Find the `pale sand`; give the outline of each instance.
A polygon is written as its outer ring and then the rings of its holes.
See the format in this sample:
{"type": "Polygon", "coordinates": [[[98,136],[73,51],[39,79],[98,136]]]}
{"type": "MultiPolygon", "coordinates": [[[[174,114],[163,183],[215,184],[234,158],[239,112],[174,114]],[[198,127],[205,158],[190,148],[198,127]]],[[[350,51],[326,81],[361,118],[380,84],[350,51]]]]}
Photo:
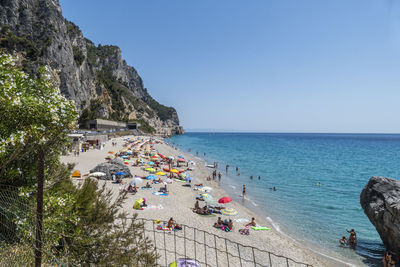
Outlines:
{"type": "MultiPolygon", "coordinates": [[[[243,228],[244,223],[234,222],[234,230],[228,233],[213,227],[212,226],[218,217],[201,217],[190,210],[194,205],[196,196],[201,192],[195,191],[179,182],[175,182],[167,186],[170,193],[168,196],[157,196],[152,194],[152,190],[139,190],[136,195],[129,194],[128,200],[123,204],[123,209],[130,214],[137,212],[139,218],[167,220],[172,216],[179,223],[188,225],[228,239],[241,244],[255,247],[272,252],[278,255],[282,255],[314,266],[346,266],[339,262],[328,259],[319,255],[304,247],[299,243],[289,238],[273,229],[269,231],[251,231],[250,235],[246,236],[240,234],[237,230],[243,228]],[[137,211],[132,208],[134,201],[141,197],[145,197],[148,205],[162,205],[163,209],[153,209],[137,211]]],[[[189,159],[195,162],[194,170],[190,176],[196,178],[192,181],[192,185],[202,183],[213,188],[213,190],[210,194],[216,199],[227,195],[218,185],[215,181],[205,181],[210,172],[204,165],[203,161],[189,154],[184,153],[165,144],[157,144],[153,147],[165,156],[174,156],[176,159],[179,154],[184,154],[185,159],[189,159]]],[[[104,161],[108,151],[119,151],[122,147],[124,143],[123,138],[117,138],[112,140],[117,142],[117,147],[112,147],[111,141],[107,142],[103,150],[90,150],[84,153],[80,153],[80,157],[70,156],[61,156],[61,161],[65,163],[76,163],[75,168],[81,171],[82,174],[86,174],[98,164],[104,161]]],[[[250,219],[255,216],[258,225],[272,227],[269,222],[255,214],[237,202],[233,201],[225,205],[239,211],[237,216],[220,216],[224,219],[232,219],[243,218],[250,219]]],[[[107,188],[111,189],[117,197],[121,186],[108,181],[101,181],[101,183],[106,183],[107,188]]],[[[133,175],[145,176],[147,173],[138,167],[129,166],[133,175]]],[[[220,266],[226,266],[226,261],[219,256],[218,262],[220,266]]],[[[193,243],[186,242],[187,251],[193,250],[193,243]]],[[[286,262],[275,262],[274,266],[286,266],[286,262]]],[[[268,259],[260,259],[259,262],[265,261],[265,265],[268,265],[268,259]]],[[[152,185],[158,191],[161,185],[152,185]]],[[[128,178],[123,182],[128,182],[132,179],[128,178]]],[[[230,262],[230,266],[235,266],[235,263],[230,262]]],[[[200,202],[200,206],[204,206],[204,202],[200,202]]],[[[138,187],[145,185],[145,182],[138,187]]],[[[188,256],[192,253],[187,252],[188,256]]],[[[161,238],[158,243],[162,242],[161,238]]]]}

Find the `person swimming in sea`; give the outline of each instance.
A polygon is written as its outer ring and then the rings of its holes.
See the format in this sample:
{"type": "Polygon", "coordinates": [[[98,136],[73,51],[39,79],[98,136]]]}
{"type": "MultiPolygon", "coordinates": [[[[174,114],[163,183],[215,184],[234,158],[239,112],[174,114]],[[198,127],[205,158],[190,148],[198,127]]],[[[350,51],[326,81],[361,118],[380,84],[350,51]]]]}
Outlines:
{"type": "Polygon", "coordinates": [[[253,175],[252,176],[251,174],[250,179],[253,180],[253,175]]]}
{"type": "Polygon", "coordinates": [[[277,190],[275,186],[271,188],[268,188],[272,190],[274,191],[278,191],[277,190]]]}
{"type": "Polygon", "coordinates": [[[343,236],[339,241],[342,246],[347,246],[347,240],[345,236],[343,236]]]}

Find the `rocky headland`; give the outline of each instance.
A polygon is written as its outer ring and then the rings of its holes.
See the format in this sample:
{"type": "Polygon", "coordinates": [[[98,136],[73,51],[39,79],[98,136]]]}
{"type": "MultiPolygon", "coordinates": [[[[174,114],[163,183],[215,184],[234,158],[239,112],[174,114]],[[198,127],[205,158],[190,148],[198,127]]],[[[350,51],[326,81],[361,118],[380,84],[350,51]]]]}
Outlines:
{"type": "Polygon", "coordinates": [[[96,45],[84,37],[78,26],[63,17],[61,7],[58,0],[0,0],[0,50],[18,56],[25,71],[34,75],[40,65],[48,65],[53,73],[54,79],[62,94],[74,101],[80,116],[80,122],[90,119],[99,118],[114,120],[136,122],[141,125],[140,130],[146,133],[156,133],[166,135],[178,134],[183,133],[183,128],[179,124],[178,114],[174,108],[162,105],[152,98],[145,87],[141,78],[135,68],[129,66],[121,56],[121,51],[119,47],[110,45],[96,45]]]}

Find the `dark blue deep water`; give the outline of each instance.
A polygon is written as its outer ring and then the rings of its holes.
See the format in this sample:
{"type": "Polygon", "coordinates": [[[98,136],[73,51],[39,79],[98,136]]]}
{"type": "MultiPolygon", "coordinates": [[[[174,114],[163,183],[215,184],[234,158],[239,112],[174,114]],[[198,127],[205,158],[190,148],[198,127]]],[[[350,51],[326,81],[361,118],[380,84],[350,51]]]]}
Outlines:
{"type": "Polygon", "coordinates": [[[223,174],[222,185],[235,199],[240,199],[242,185],[246,183],[248,199],[244,203],[262,216],[268,217],[283,232],[321,252],[354,262],[362,261],[372,266],[378,264],[384,249],[377,232],[364,213],[360,205],[360,193],[371,176],[384,176],[398,179],[400,175],[400,135],[366,134],[304,134],[258,133],[186,133],[188,134],[172,137],[168,141],[184,151],[191,149],[191,153],[205,159],[210,163],[219,161],[219,168],[223,174]],[[356,250],[338,247],[338,241],[341,236],[348,236],[346,229],[356,229],[359,244],[356,250]],[[230,164],[229,172],[225,174],[225,164],[230,164]],[[235,166],[239,166],[239,177],[235,170],[235,166]],[[270,190],[274,185],[278,191],[270,190]],[[250,180],[252,174],[254,179],[250,180]]]}

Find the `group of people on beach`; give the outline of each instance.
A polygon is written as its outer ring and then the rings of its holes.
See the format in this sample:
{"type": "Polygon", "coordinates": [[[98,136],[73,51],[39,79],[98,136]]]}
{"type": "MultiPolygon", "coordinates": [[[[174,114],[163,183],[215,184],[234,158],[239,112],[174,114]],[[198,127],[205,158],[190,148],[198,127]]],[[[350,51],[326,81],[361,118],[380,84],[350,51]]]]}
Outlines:
{"type": "Polygon", "coordinates": [[[343,246],[349,246],[354,249],[357,243],[357,238],[356,233],[353,228],[349,231],[346,229],[347,232],[351,234],[350,235],[348,239],[348,241],[344,235],[340,240],[340,244],[343,246]]]}

